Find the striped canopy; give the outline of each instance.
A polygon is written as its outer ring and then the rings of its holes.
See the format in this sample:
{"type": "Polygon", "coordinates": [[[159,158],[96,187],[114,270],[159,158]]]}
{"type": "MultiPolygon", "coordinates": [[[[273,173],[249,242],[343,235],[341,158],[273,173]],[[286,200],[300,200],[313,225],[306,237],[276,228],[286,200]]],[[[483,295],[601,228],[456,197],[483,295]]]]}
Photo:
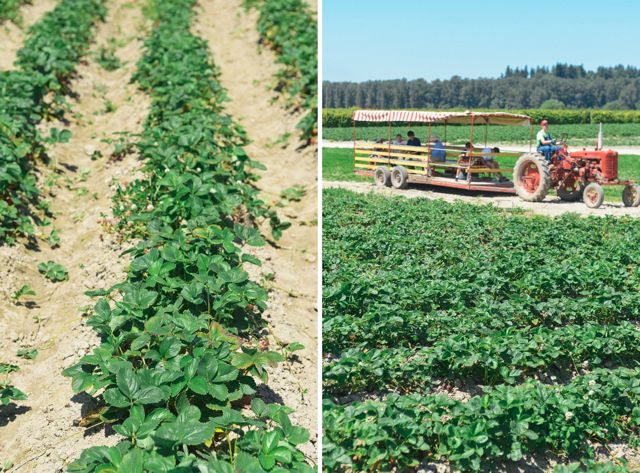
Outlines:
{"type": "Polygon", "coordinates": [[[533,122],[529,116],[502,112],[470,112],[472,111],[456,112],[416,111],[412,110],[357,110],[353,112],[353,120],[361,122],[390,122],[437,123],[470,124],[524,125],[529,125],[533,122]]]}

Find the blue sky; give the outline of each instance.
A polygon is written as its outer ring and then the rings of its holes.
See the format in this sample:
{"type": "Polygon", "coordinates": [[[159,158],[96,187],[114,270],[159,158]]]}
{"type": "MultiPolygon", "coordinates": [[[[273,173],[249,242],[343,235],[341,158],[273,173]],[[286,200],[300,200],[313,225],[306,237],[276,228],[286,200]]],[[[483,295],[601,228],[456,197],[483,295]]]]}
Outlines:
{"type": "Polygon", "coordinates": [[[450,78],[453,74],[465,77],[497,77],[507,66],[550,65],[559,62],[582,64],[588,69],[603,65],[622,64],[640,66],[640,0],[561,0],[551,1],[511,0],[323,0],[323,79],[334,81],[362,81],[371,79],[422,78],[428,80],[450,78]]]}

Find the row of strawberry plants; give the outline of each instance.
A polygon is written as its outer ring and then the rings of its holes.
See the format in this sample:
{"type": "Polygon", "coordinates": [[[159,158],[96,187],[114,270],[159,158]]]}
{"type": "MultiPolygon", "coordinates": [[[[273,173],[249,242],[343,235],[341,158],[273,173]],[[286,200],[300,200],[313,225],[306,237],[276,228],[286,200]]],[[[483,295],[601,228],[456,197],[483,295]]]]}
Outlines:
{"type": "Polygon", "coordinates": [[[324,349],[332,353],[365,343],[372,347],[403,345],[427,345],[451,332],[475,334],[514,327],[541,326],[554,327],[588,322],[608,323],[639,319],[640,315],[640,297],[635,289],[640,282],[640,252],[627,250],[634,247],[633,233],[640,230],[640,223],[632,219],[586,218],[568,215],[552,219],[526,216],[485,207],[422,200],[407,201],[371,196],[358,196],[342,191],[325,192],[324,240],[332,242],[324,249],[324,349]]]}
{"type": "Polygon", "coordinates": [[[274,50],[283,66],[276,76],[278,82],[276,89],[288,94],[288,105],[296,110],[302,109],[307,112],[298,125],[302,132],[302,138],[313,143],[317,134],[317,122],[318,118],[317,107],[318,99],[317,70],[318,66],[317,53],[317,20],[310,10],[306,0],[246,0],[246,5],[257,9],[259,13],[257,28],[263,45],[274,50]]]}
{"type": "Polygon", "coordinates": [[[546,328],[524,329],[491,333],[485,336],[452,335],[431,347],[418,349],[406,348],[373,349],[369,350],[353,349],[341,354],[339,359],[328,364],[323,369],[324,389],[327,394],[337,395],[370,391],[427,391],[442,380],[464,379],[469,382],[492,385],[498,383],[513,384],[535,374],[555,375],[565,377],[585,369],[614,365],[628,364],[634,367],[640,365],[640,332],[631,322],[618,325],[591,325],[566,326],[555,330],[546,328]]]}
{"type": "Polygon", "coordinates": [[[20,8],[25,5],[32,3],[31,0],[3,0],[0,4],[0,25],[6,21],[11,21],[17,24],[20,24],[22,20],[20,13],[20,8]]]}
{"type": "MultiPolygon", "coordinates": [[[[350,293],[354,301],[359,301],[364,292],[370,296],[362,299],[362,307],[345,310],[340,302],[327,301],[327,319],[323,321],[323,331],[326,335],[325,350],[331,353],[338,353],[342,350],[363,345],[371,348],[397,346],[429,346],[453,333],[477,337],[488,332],[539,326],[553,328],[571,324],[596,323],[618,323],[626,321],[636,321],[640,319],[640,293],[619,293],[607,298],[608,303],[604,304],[597,298],[587,296],[575,299],[557,297],[543,302],[534,299],[528,300],[485,301],[486,305],[466,308],[458,306],[446,309],[406,308],[412,301],[426,303],[427,298],[435,297],[420,284],[413,290],[388,294],[369,290],[377,285],[372,284],[365,288],[366,279],[355,287],[364,291],[350,293]],[[392,300],[393,296],[402,297],[399,301],[392,300]]],[[[394,287],[400,287],[407,282],[390,279],[380,280],[375,278],[378,288],[385,284],[394,287]]],[[[338,297],[352,289],[354,285],[346,284],[330,294],[338,297]]],[[[444,285],[449,281],[435,281],[444,285]]]]}
{"type": "Polygon", "coordinates": [[[324,467],[330,471],[389,471],[395,468],[401,471],[417,467],[423,460],[448,461],[461,470],[493,471],[500,462],[521,460],[524,455],[551,450],[560,455],[594,457],[594,446],[589,442],[638,441],[640,429],[640,370],[621,369],[613,370],[598,369],[586,375],[577,377],[566,386],[550,386],[531,381],[519,386],[497,386],[463,403],[445,396],[399,395],[393,394],[381,401],[355,402],[346,406],[337,405],[327,399],[323,402],[325,437],[323,448],[324,467]]]}
{"type": "Polygon", "coordinates": [[[100,297],[88,322],[101,336],[102,344],[64,372],[72,378],[74,392],[86,391],[99,400],[101,419],[126,438],[113,447],[89,447],[69,468],[70,472],[119,471],[135,473],[146,471],[253,472],[312,471],[297,446],[309,440],[309,432],[290,423],[288,407],[265,403],[256,396],[257,380],[268,381],[266,369],[282,360],[281,354],[263,349],[258,338],[265,323],[261,316],[267,302],[267,291],[249,279],[243,265],[261,262],[244,251],[246,245],[259,246],[266,242],[252,223],[260,219],[270,219],[274,238],[286,227],[259,198],[252,183],[257,177],[250,169],[258,166],[242,150],[247,141],[243,131],[221,109],[225,94],[217,80],[206,42],[190,33],[195,0],[155,0],[147,12],[154,15],[155,26],[145,44],[145,51],[134,78],[151,99],[151,109],[136,147],[144,160],[145,176],[118,190],[113,203],[121,233],[142,239],[128,253],[133,257],[125,281],[110,288],[89,293],[100,297]]]}
{"type": "Polygon", "coordinates": [[[47,139],[36,128],[42,121],[53,117],[61,119],[67,106],[64,97],[71,92],[69,84],[76,71],[76,66],[87,50],[92,38],[95,24],[104,18],[106,11],[103,0],[63,0],[31,28],[24,46],[17,52],[16,71],[0,71],[0,243],[14,243],[17,236],[32,236],[34,232],[34,221],[39,222],[38,212],[48,212],[48,203],[40,199],[35,173],[37,161],[45,159],[45,142],[68,141],[70,134],[67,130],[60,132],[55,128],[47,139]]]}

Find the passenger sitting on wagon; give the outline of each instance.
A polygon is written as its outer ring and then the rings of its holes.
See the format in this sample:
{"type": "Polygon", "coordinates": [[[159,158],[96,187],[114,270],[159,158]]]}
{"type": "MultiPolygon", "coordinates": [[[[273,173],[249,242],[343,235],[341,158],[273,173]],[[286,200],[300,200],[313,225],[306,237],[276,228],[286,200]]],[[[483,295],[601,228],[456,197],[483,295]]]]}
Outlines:
{"type": "Polygon", "coordinates": [[[460,154],[457,162],[458,166],[455,180],[464,179],[468,176],[463,170],[463,167],[467,167],[469,165],[471,157],[470,155],[473,151],[473,147],[470,141],[465,143],[464,151],[460,154]]]}
{"type": "MultiPolygon", "coordinates": [[[[487,155],[482,156],[485,166],[492,169],[499,169],[499,163],[496,161],[494,156],[487,155]]],[[[493,154],[499,154],[501,150],[497,147],[491,148],[487,147],[482,150],[482,153],[493,154]]],[[[497,176],[500,182],[504,182],[508,179],[500,173],[495,173],[497,176]]]]}
{"type": "Polygon", "coordinates": [[[397,133],[396,138],[391,144],[396,145],[405,145],[406,143],[404,142],[402,134],[398,134],[397,133]]]}
{"type": "Polygon", "coordinates": [[[554,153],[555,153],[561,149],[560,147],[555,145],[556,141],[548,130],[548,120],[542,120],[540,124],[542,129],[536,134],[537,142],[537,151],[545,156],[546,160],[550,162],[554,153]]]}
{"type": "Polygon", "coordinates": [[[408,131],[407,136],[408,134],[408,140],[406,144],[408,146],[421,146],[421,142],[420,142],[419,138],[415,137],[415,135],[413,131],[408,131]]]}
{"type": "Polygon", "coordinates": [[[431,157],[433,161],[442,162],[446,161],[446,151],[444,146],[439,137],[435,136],[433,140],[433,145],[432,150],[431,157]]]}

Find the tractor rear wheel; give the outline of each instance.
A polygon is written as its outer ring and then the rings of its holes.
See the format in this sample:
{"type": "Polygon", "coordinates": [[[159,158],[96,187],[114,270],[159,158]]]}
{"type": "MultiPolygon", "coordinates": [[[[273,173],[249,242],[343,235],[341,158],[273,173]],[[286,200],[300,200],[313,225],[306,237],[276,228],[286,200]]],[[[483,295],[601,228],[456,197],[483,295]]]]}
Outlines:
{"type": "Polygon", "coordinates": [[[374,174],[374,181],[377,186],[384,187],[391,187],[391,174],[388,168],[383,166],[376,167],[374,174]]]}
{"type": "Polygon", "coordinates": [[[626,185],[623,190],[622,195],[622,201],[626,207],[636,207],[640,205],[640,185],[626,185]]]}
{"type": "Polygon", "coordinates": [[[574,181],[573,183],[569,184],[561,184],[557,189],[557,194],[560,199],[564,201],[570,202],[574,202],[580,199],[582,195],[584,186],[578,181],[574,181]]]}
{"type": "Polygon", "coordinates": [[[391,171],[391,183],[394,188],[401,189],[406,189],[408,186],[408,173],[406,169],[402,166],[394,166],[391,171]]]}
{"type": "Polygon", "coordinates": [[[521,199],[532,202],[540,202],[545,198],[551,186],[551,176],[548,163],[543,156],[531,153],[520,156],[513,169],[513,176],[514,188],[521,199]]]}
{"type": "Polygon", "coordinates": [[[603,202],[604,198],[604,190],[601,185],[595,182],[592,182],[585,187],[583,193],[583,200],[586,205],[590,208],[599,208],[603,202]]]}

